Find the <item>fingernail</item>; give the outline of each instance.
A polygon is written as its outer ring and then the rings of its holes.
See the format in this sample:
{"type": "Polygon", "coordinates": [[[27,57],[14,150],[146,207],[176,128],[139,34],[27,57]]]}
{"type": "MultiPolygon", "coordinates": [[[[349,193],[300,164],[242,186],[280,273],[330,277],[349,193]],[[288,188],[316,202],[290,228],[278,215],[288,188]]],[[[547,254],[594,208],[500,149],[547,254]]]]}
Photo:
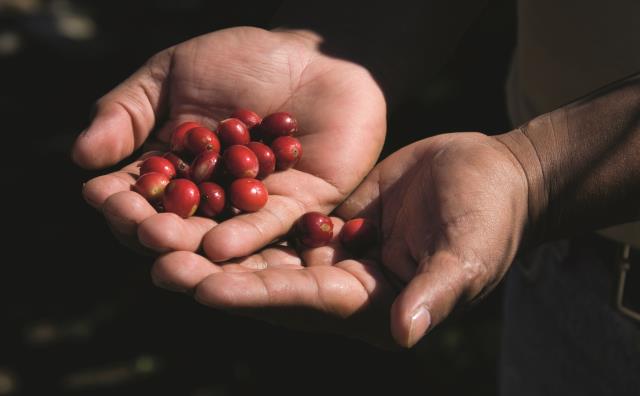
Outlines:
{"type": "Polygon", "coordinates": [[[407,343],[407,347],[411,347],[415,345],[424,335],[428,330],[431,323],[431,318],[430,314],[428,310],[425,306],[420,306],[412,313],[408,338],[407,343]]]}

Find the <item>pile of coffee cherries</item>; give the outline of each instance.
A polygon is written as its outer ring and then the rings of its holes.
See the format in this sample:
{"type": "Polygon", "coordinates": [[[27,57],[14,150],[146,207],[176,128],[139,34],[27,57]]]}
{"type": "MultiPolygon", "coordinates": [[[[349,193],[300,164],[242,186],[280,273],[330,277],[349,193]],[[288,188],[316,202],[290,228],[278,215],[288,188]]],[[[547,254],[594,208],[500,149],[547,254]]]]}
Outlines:
{"type": "MultiPolygon", "coordinates": [[[[214,131],[194,122],[186,122],[179,125],[171,135],[169,153],[147,157],[140,165],[140,175],[132,189],[144,197],[160,212],[172,212],[184,218],[197,214],[220,220],[242,213],[256,212],[266,205],[269,193],[261,180],[276,171],[283,171],[296,166],[302,155],[302,144],[294,136],[298,130],[297,120],[288,112],[279,112],[268,115],[263,119],[252,110],[238,109],[228,118],[221,121],[214,131]]],[[[333,236],[333,223],[329,217],[319,212],[309,212],[302,216],[293,227],[295,240],[307,247],[320,247],[329,243],[333,236]]],[[[376,228],[363,219],[352,219],[344,225],[340,237],[342,244],[351,251],[358,252],[376,241],[376,228]]]]}
{"type": "Polygon", "coordinates": [[[215,131],[193,122],[186,122],[178,126],[171,136],[170,151],[162,156],[153,156],[146,159],[140,164],[140,175],[133,188],[160,211],[171,212],[185,218],[192,216],[198,211],[203,216],[218,218],[235,214],[259,211],[268,201],[268,192],[261,180],[277,170],[286,170],[296,165],[302,156],[302,147],[298,139],[292,136],[298,131],[297,121],[291,114],[284,112],[273,113],[262,119],[253,111],[241,109],[233,113],[230,118],[221,121],[215,131]]]}

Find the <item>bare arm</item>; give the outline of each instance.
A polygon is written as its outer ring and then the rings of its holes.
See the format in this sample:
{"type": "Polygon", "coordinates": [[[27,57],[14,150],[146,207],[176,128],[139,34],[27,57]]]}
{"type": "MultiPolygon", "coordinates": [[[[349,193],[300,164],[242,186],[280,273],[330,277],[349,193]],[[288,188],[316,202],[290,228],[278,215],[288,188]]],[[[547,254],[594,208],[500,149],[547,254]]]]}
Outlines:
{"type": "Polygon", "coordinates": [[[529,186],[529,215],[531,227],[528,240],[534,243],[583,231],[640,219],[640,72],[628,78],[605,87],[583,98],[552,112],[536,118],[517,129],[497,138],[509,147],[523,166],[529,186]]]}

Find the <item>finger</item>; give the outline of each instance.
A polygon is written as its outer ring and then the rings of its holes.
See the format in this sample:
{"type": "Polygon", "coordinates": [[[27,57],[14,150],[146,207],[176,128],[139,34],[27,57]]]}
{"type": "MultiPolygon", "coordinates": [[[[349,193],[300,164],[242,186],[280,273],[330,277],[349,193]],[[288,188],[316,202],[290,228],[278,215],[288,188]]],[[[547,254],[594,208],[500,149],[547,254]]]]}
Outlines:
{"type": "Polygon", "coordinates": [[[221,265],[225,272],[245,272],[248,270],[255,271],[264,270],[268,268],[293,269],[298,269],[302,268],[302,262],[300,258],[293,249],[286,246],[278,245],[263,250],[256,254],[222,263],[221,265]]]}
{"type": "Polygon", "coordinates": [[[110,196],[104,203],[102,209],[106,220],[113,232],[126,239],[137,239],[137,231],[139,224],[147,218],[157,213],[155,209],[140,195],[131,191],[121,191],[110,196]]]}
{"type": "MultiPolygon", "coordinates": [[[[214,220],[205,217],[195,216],[184,219],[173,213],[161,213],[152,215],[141,222],[136,233],[141,244],[159,253],[178,250],[183,251],[197,251],[200,247],[203,236],[217,224],[214,220]]],[[[120,210],[127,211],[128,207],[121,207],[120,210]]]]}
{"type": "Polygon", "coordinates": [[[97,209],[101,209],[105,202],[110,196],[123,191],[130,191],[133,184],[135,185],[136,177],[139,173],[139,168],[140,160],[128,165],[121,170],[94,178],[84,184],[82,193],[86,202],[97,209]]]}
{"type": "Polygon", "coordinates": [[[414,345],[431,329],[448,316],[465,292],[470,275],[466,273],[470,267],[453,254],[445,251],[439,251],[432,256],[424,260],[417,274],[395,300],[391,310],[391,331],[396,342],[405,347],[410,347],[414,345]]]}
{"type": "Polygon", "coordinates": [[[344,270],[335,267],[319,266],[305,269],[292,269],[268,268],[262,271],[244,272],[229,272],[215,273],[207,277],[196,287],[195,298],[201,303],[215,308],[236,310],[246,308],[310,308],[330,315],[344,318],[349,316],[368,303],[368,292],[356,278],[344,270]]]}
{"type": "Polygon", "coordinates": [[[150,257],[157,256],[157,253],[151,250],[140,244],[138,240],[133,237],[124,235],[114,229],[108,221],[107,223],[109,228],[116,239],[124,246],[142,256],[148,256],[150,257]]]}
{"type": "Polygon", "coordinates": [[[332,266],[328,266],[298,269],[269,269],[262,271],[235,273],[222,272],[210,275],[196,287],[195,298],[203,304],[216,308],[230,310],[235,313],[302,330],[311,331],[332,332],[362,339],[384,348],[393,348],[388,324],[389,318],[389,308],[395,294],[386,282],[376,266],[353,260],[347,260],[332,266]]]}
{"type": "Polygon", "coordinates": [[[389,308],[395,294],[374,264],[350,260],[338,263],[333,267],[320,267],[312,269],[303,269],[300,265],[300,260],[290,261],[293,256],[291,249],[277,247],[267,249],[258,256],[269,263],[265,270],[254,270],[240,264],[229,264],[235,268],[230,272],[227,265],[218,266],[201,256],[190,252],[173,252],[158,258],[152,269],[152,279],[156,285],[173,291],[193,292],[197,300],[212,307],[229,310],[235,313],[295,328],[313,331],[328,331],[360,338],[385,348],[392,347],[388,323],[389,308]]]}
{"type": "Polygon", "coordinates": [[[157,286],[171,291],[186,292],[194,289],[203,279],[212,274],[223,271],[222,269],[207,259],[195,253],[183,251],[176,251],[162,256],[157,259],[151,269],[151,276],[153,283],[157,286]]]}
{"type": "Polygon", "coordinates": [[[267,204],[257,212],[234,217],[221,223],[212,229],[204,236],[203,247],[206,254],[212,261],[221,262],[236,257],[247,256],[288,232],[293,222],[306,212],[305,207],[295,199],[288,197],[276,195],[269,195],[267,204]]]}
{"type": "Polygon", "coordinates": [[[223,271],[228,272],[245,272],[262,270],[268,268],[301,268],[301,262],[291,249],[283,247],[273,247],[243,259],[221,265],[217,265],[200,255],[191,252],[181,251],[169,253],[157,259],[151,271],[153,281],[157,286],[175,291],[188,291],[194,289],[198,283],[211,274],[223,271]]]}
{"type": "Polygon", "coordinates": [[[149,59],[143,67],[97,102],[96,113],[88,128],[79,135],[72,150],[72,158],[79,165],[83,167],[93,169],[105,167],[116,163],[129,155],[144,142],[153,128],[159,115],[165,111],[166,94],[167,90],[166,85],[170,67],[173,50],[169,49],[162,52],[149,59]]]}
{"type": "Polygon", "coordinates": [[[146,218],[156,213],[146,200],[139,195],[130,191],[124,191],[112,195],[106,200],[102,208],[102,212],[110,229],[118,241],[127,247],[143,255],[153,255],[152,251],[139,243],[136,236],[138,225],[146,218]],[[121,205],[127,208],[125,214],[122,214],[121,205]]]}
{"type": "Polygon", "coordinates": [[[346,220],[356,217],[364,217],[374,222],[374,224],[380,224],[379,218],[380,204],[379,199],[380,193],[378,168],[374,168],[371,172],[351,195],[345,199],[343,203],[333,211],[339,217],[346,220]]]}

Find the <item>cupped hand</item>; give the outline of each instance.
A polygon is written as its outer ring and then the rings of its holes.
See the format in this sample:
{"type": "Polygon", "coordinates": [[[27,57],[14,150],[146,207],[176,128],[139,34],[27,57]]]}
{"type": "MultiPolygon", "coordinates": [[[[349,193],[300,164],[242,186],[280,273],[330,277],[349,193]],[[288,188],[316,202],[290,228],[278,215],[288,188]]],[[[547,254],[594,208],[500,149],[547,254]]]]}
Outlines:
{"type": "Polygon", "coordinates": [[[397,348],[391,337],[389,327],[380,324],[388,323],[390,308],[397,290],[386,278],[382,268],[373,260],[352,260],[338,243],[338,233],[343,223],[339,218],[334,218],[334,240],[330,245],[299,252],[290,247],[278,245],[271,246],[250,256],[217,264],[196,253],[185,251],[172,252],[159,257],[152,268],[152,279],[157,286],[173,291],[191,294],[200,303],[215,308],[300,330],[322,333],[332,333],[360,339],[382,348],[389,349],[397,348]]]}
{"type": "Polygon", "coordinates": [[[412,346],[429,330],[446,318],[456,306],[464,306],[483,296],[499,282],[515,256],[528,221],[526,178],[517,160],[500,140],[477,133],[458,133],[441,135],[420,141],[398,151],[377,165],[363,183],[335,212],[342,218],[365,216],[379,226],[380,244],[367,253],[367,259],[350,258],[338,243],[303,252],[298,256],[289,251],[285,259],[269,249],[241,261],[239,272],[225,264],[218,266],[193,253],[177,252],[161,257],[153,267],[154,278],[159,285],[176,284],[180,290],[194,292],[197,300],[212,307],[241,312],[290,325],[297,317],[296,326],[316,330],[327,330],[349,335],[382,345],[412,346]],[[304,320],[300,312],[316,314],[316,320],[304,320]],[[260,262],[258,267],[248,268],[251,262],[260,262]]]}
{"type": "Polygon", "coordinates": [[[90,125],[77,139],[72,155],[77,164],[89,168],[100,168],[112,165],[125,158],[146,141],[160,148],[165,147],[172,130],[183,121],[193,120],[211,128],[238,108],[249,108],[263,116],[276,111],[290,111],[298,119],[304,156],[296,168],[271,175],[264,180],[270,195],[267,205],[259,212],[239,216],[218,225],[212,220],[197,216],[184,220],[170,213],[158,213],[140,196],[130,190],[138,171],[135,161],[120,171],[95,178],[84,185],[84,196],[90,204],[102,210],[115,235],[127,244],[142,245],[151,251],[196,250],[201,247],[211,259],[217,261],[248,255],[286,233],[294,221],[304,213],[312,210],[329,212],[357,186],[373,166],[384,142],[386,124],[385,101],[381,90],[365,68],[349,61],[332,58],[319,52],[320,38],[307,31],[266,31],[258,28],[238,27],[219,31],[192,39],[155,55],[137,72],[98,101],[96,114],[90,125]]]}

